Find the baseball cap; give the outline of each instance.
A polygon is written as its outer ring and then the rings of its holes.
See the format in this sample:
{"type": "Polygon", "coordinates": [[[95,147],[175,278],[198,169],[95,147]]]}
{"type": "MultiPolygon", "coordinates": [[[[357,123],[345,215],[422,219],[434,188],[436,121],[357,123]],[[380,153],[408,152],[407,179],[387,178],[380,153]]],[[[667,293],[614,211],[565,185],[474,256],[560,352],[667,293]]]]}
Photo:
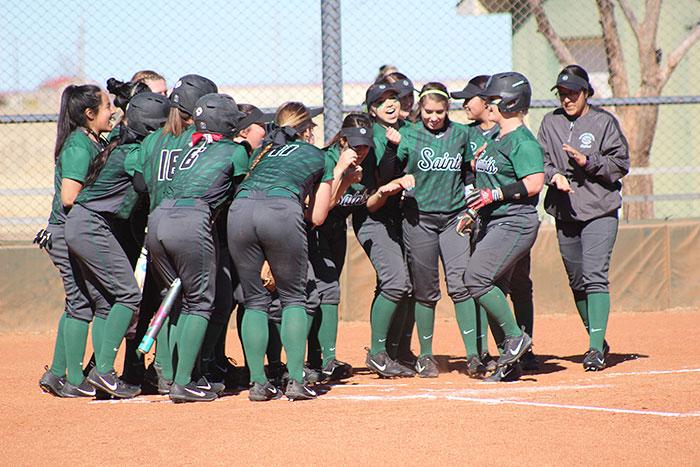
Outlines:
{"type": "Polygon", "coordinates": [[[396,81],[390,85],[397,90],[399,99],[412,94],[415,90],[414,85],[410,79],[406,78],[396,81]]]}
{"type": "MultiPolygon", "coordinates": [[[[242,130],[248,127],[253,124],[258,124],[264,127],[268,123],[274,121],[275,117],[275,113],[264,113],[258,108],[249,104],[252,109],[250,111],[246,116],[241,119],[238,125],[239,129],[242,130]]],[[[243,104],[238,104],[239,109],[240,111],[243,104]]]]}
{"type": "Polygon", "coordinates": [[[347,128],[342,128],[340,132],[342,136],[343,136],[347,139],[348,143],[351,147],[366,146],[373,147],[373,132],[372,128],[367,128],[349,127],[347,128]]]}
{"type": "Polygon", "coordinates": [[[393,93],[397,95],[397,98],[400,94],[399,91],[395,85],[384,82],[374,83],[367,89],[365,103],[369,109],[369,107],[376,102],[386,93],[393,93]]]}
{"type": "Polygon", "coordinates": [[[558,87],[562,87],[573,91],[590,90],[592,95],[592,87],[588,81],[566,70],[564,70],[558,75],[556,83],[550,90],[554,90],[558,87]]]}
{"type": "Polygon", "coordinates": [[[455,99],[462,99],[469,100],[478,95],[484,90],[487,82],[490,77],[489,75],[480,75],[471,79],[463,89],[463,90],[450,93],[450,96],[455,99]]]}

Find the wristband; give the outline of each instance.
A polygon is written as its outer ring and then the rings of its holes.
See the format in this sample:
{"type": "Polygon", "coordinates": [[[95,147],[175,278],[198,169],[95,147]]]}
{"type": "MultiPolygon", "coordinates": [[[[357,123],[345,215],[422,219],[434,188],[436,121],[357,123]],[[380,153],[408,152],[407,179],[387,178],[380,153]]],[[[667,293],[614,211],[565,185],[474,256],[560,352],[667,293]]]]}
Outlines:
{"type": "Polygon", "coordinates": [[[518,200],[525,199],[529,197],[527,189],[523,181],[521,179],[520,181],[504,186],[500,188],[503,196],[503,200],[509,201],[510,200],[518,200]]]}

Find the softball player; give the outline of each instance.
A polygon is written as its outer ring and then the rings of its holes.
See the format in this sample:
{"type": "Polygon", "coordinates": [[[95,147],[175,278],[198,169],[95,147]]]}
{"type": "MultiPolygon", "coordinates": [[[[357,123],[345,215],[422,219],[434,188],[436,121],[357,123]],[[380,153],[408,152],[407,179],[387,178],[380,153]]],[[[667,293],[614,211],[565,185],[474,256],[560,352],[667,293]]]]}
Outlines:
{"type": "Polygon", "coordinates": [[[57,136],[54,154],[55,164],[54,194],[51,213],[47,227],[39,232],[34,240],[41,248],[45,248],[61,276],[66,296],[65,310],[59,321],[52,365],[41,377],[39,384],[44,391],[60,397],[93,397],[96,390],[84,379],[82,366],[89,323],[95,314],[106,317],[110,306],[95,289],[85,281],[81,271],[73,256],[69,252],[65,238],[65,226],[66,216],[83,186],[91,162],[104,147],[105,142],[99,134],[110,131],[113,108],[106,92],[94,85],[69,85],[62,93],[57,129],[57,136]]]}
{"type": "MultiPolygon", "coordinates": [[[[141,299],[133,268],[118,237],[123,231],[113,229],[113,225],[129,218],[139,196],[131,185],[140,141],[149,133],[162,126],[165,122],[169,108],[168,98],[149,92],[134,96],[127,109],[126,116],[127,122],[118,140],[114,140],[91,163],[85,181],[85,186],[78,195],[66,221],[65,236],[70,253],[74,255],[85,274],[86,279],[98,289],[111,306],[107,319],[102,324],[101,340],[95,348],[96,364],[87,377],[88,382],[98,389],[119,398],[128,398],[140,394],[140,388],[123,382],[114,372],[114,361],[118,349],[141,299]]],[[[95,325],[104,318],[95,317],[95,325]]]]}
{"type": "Polygon", "coordinates": [[[169,396],[174,402],[210,401],[216,399],[217,393],[206,389],[215,387],[205,382],[205,387],[193,381],[191,377],[215,304],[218,245],[213,225],[218,211],[231,194],[234,186],[246,173],[248,157],[244,148],[231,140],[236,133],[238,122],[244,117],[231,96],[211,93],[200,98],[195,105],[193,115],[198,132],[193,133],[191,147],[179,160],[172,181],[168,187],[165,198],[149,218],[147,246],[153,262],[162,278],[168,283],[179,277],[182,282],[182,308],[177,328],[178,363],[169,396]]]}
{"type": "Polygon", "coordinates": [[[629,172],[628,144],[614,116],[600,108],[590,105],[587,100],[594,92],[585,70],[578,65],[569,65],[559,73],[555,87],[562,106],[545,116],[540,127],[538,138],[545,151],[545,179],[549,187],[545,200],[545,210],[555,218],[560,250],[579,314],[590,337],[590,350],[584,355],[583,366],[586,371],[598,371],[605,368],[605,359],[609,349],[605,337],[610,307],[608,280],[609,263],[618,228],[618,210],[621,205],[621,178],[629,172]]]}
{"type": "MultiPolygon", "coordinates": [[[[162,200],[184,152],[188,150],[195,128],[193,124],[195,104],[199,98],[207,94],[217,92],[217,86],[211,80],[198,75],[190,74],[182,77],[177,81],[169,98],[171,106],[167,121],[163,128],[157,130],[145,138],[140,147],[137,171],[141,173],[148,188],[150,212],[152,213],[162,200]]],[[[173,359],[172,354],[176,340],[177,311],[173,310],[169,319],[163,326],[158,336],[154,366],[158,374],[158,382],[159,392],[166,393],[174,377],[173,359]]],[[[170,282],[165,283],[164,279],[152,277],[155,271],[149,267],[144,288],[143,307],[147,306],[151,309],[143,312],[152,314],[161,302],[162,292],[169,287],[170,282]],[[151,290],[158,290],[160,293],[154,297],[151,290]],[[156,283],[155,287],[150,286],[151,281],[156,283]]]]}
{"type": "Polygon", "coordinates": [[[306,300],[304,288],[308,265],[307,241],[305,217],[314,225],[320,225],[325,221],[330,205],[333,166],[328,165],[322,151],[314,146],[312,117],[321,112],[312,113],[301,103],[289,102],[278,108],[275,121],[279,127],[268,136],[270,142],[257,152],[251,165],[249,176],[240,186],[229,211],[228,232],[229,247],[244,290],[246,310],[242,324],[244,348],[250,369],[251,387],[248,399],[259,401],[279,398],[279,392],[268,380],[264,371],[264,356],[268,341],[268,313],[271,299],[260,278],[263,262],[267,260],[274,276],[282,307],[281,338],[287,357],[287,365],[290,379],[285,393],[291,401],[315,398],[316,392],[304,385],[303,372],[308,320],[305,308],[306,300]],[[308,195],[311,201],[305,215],[303,205],[308,195]]]}
{"type": "MultiPolygon", "coordinates": [[[[402,365],[389,356],[387,349],[388,332],[394,316],[400,303],[406,296],[410,287],[407,268],[405,263],[401,235],[401,216],[398,197],[387,193],[382,193],[382,204],[371,210],[359,210],[353,213],[353,229],[358,240],[374,267],[377,277],[375,295],[370,313],[371,333],[371,344],[365,362],[369,370],[383,377],[407,377],[416,375],[413,370],[402,365]]],[[[396,170],[396,151],[401,138],[400,130],[408,126],[400,118],[400,110],[399,91],[397,86],[384,82],[374,84],[367,89],[365,102],[372,120],[373,146],[367,159],[377,164],[377,175],[376,186],[381,186],[393,180],[400,171],[396,170]]]]}
{"type": "Polygon", "coordinates": [[[514,71],[492,75],[481,95],[490,103],[490,118],[500,126],[499,137],[487,146],[475,163],[477,189],[467,196],[468,207],[479,211],[481,222],[475,249],[467,266],[464,281],[470,293],[497,323],[505,335],[497,372],[488,379],[492,381],[501,381],[507,378],[513,370],[513,366],[532,345],[532,339],[519,328],[501,289],[494,285],[495,281],[510,270],[531,248],[536,239],[539,223],[536,207],[539,193],[543,185],[543,157],[541,147],[522,121],[529,108],[531,93],[530,84],[525,76],[514,71]]]}
{"type": "Polygon", "coordinates": [[[415,189],[405,194],[404,205],[403,236],[416,303],[415,314],[420,344],[420,354],[415,367],[420,377],[437,377],[439,372],[432,350],[435,305],[440,300],[438,261],[441,260],[445,271],[448,292],[454,304],[456,316],[465,346],[470,377],[483,374],[484,370],[480,363],[476,343],[476,311],[474,303],[462,279],[469,254],[469,240],[456,232],[459,215],[464,209],[464,174],[473,155],[473,147],[482,146],[482,136],[469,127],[452,122],[448,118],[449,94],[442,83],[428,83],[420,91],[418,104],[420,121],[403,134],[397,153],[397,159],[404,164],[406,172],[415,176],[415,189]]]}

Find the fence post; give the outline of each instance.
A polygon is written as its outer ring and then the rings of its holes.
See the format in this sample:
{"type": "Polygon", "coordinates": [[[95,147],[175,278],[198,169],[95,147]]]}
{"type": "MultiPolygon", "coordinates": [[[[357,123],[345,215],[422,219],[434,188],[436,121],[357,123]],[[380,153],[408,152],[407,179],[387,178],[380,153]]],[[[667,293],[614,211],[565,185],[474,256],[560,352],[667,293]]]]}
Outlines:
{"type": "Polygon", "coordinates": [[[324,140],[329,141],[339,130],[342,123],[342,105],[343,101],[342,88],[343,83],[342,74],[341,20],[341,0],[321,0],[322,61],[323,98],[324,114],[324,140]]]}

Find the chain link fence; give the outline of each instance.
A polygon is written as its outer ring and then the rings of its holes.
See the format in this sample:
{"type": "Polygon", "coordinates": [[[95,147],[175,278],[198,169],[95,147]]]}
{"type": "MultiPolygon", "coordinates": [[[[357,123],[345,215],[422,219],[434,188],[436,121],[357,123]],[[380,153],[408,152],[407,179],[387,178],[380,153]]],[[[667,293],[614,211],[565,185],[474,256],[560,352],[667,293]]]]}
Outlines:
{"type": "MultiPolygon", "coordinates": [[[[152,69],[165,76],[169,87],[183,74],[196,73],[209,77],[238,100],[271,110],[286,100],[299,100],[311,106],[325,105],[327,125],[318,127],[317,142],[335,133],[343,113],[361,108],[366,88],[375,80],[381,65],[393,65],[411,78],[417,87],[428,81],[442,81],[451,90],[461,89],[472,76],[515,69],[527,75],[533,85],[534,103],[526,123],[536,133],[543,115],[558,104],[550,90],[562,65],[575,62],[589,70],[598,101],[618,116],[630,142],[633,169],[625,180],[623,217],[630,220],[700,217],[700,131],[700,84],[693,74],[700,64],[700,0],[646,1],[640,0],[443,0],[432,2],[417,0],[298,0],[290,2],[267,0],[146,2],[131,0],[117,2],[72,0],[57,3],[44,0],[23,4],[1,1],[0,66],[0,244],[30,241],[35,231],[45,225],[53,192],[53,150],[56,114],[62,89],[70,83],[94,82],[103,86],[109,77],[127,80],[140,69],[152,69]]],[[[456,101],[451,118],[465,123],[466,117],[456,101]]]]}

